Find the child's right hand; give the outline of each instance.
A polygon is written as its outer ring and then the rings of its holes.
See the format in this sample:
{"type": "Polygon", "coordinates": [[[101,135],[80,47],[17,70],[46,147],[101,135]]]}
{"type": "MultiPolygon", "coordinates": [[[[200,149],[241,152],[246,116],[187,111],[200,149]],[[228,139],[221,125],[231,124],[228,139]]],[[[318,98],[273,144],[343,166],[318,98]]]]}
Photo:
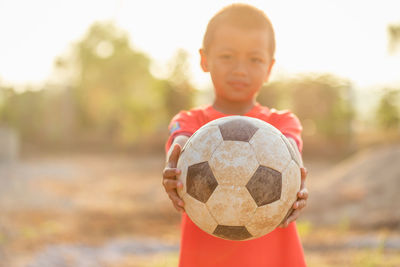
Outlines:
{"type": "Polygon", "coordinates": [[[177,143],[173,144],[172,152],[168,155],[166,166],[163,171],[163,179],[162,183],[165,189],[175,208],[180,212],[184,212],[184,203],[177,193],[177,187],[182,188],[183,186],[182,182],[177,180],[176,176],[181,173],[181,170],[177,169],[177,164],[181,151],[181,146],[177,143]]]}

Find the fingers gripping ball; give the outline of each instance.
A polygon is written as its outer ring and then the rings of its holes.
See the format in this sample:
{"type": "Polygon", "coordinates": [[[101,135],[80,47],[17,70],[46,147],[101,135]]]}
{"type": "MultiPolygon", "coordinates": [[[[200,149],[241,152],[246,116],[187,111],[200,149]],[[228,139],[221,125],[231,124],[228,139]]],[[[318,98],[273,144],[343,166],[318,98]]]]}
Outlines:
{"type": "Polygon", "coordinates": [[[291,144],[281,132],[266,122],[253,118],[241,116],[229,116],[212,121],[202,127],[192,135],[183,149],[178,162],[178,168],[183,171],[178,178],[183,184],[183,188],[178,189],[179,196],[184,200],[186,213],[197,226],[208,233],[221,238],[231,240],[250,240],[264,235],[275,229],[287,215],[292,205],[296,201],[301,181],[300,162],[291,144]]]}

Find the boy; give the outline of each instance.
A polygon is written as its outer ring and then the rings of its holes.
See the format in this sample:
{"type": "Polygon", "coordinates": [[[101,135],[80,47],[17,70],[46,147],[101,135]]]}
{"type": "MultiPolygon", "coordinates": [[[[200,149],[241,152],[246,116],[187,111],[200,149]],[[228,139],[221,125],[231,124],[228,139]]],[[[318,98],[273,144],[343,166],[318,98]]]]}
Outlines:
{"type": "Polygon", "coordinates": [[[301,132],[302,128],[298,119],[291,113],[287,111],[279,111],[262,106],[256,102],[255,98],[263,83],[267,82],[274,62],[275,41],[273,28],[269,20],[263,12],[251,6],[242,4],[234,4],[223,9],[210,20],[203,41],[203,46],[200,50],[202,71],[209,72],[214,86],[215,98],[213,104],[206,107],[194,109],[190,111],[182,111],[173,118],[169,127],[170,135],[166,145],[167,159],[167,165],[163,172],[163,184],[175,208],[182,213],[180,267],[209,267],[213,266],[224,267],[232,267],[247,266],[251,267],[266,266],[286,266],[290,267],[305,266],[305,262],[302,248],[294,222],[299,215],[301,209],[305,207],[308,194],[305,184],[306,173],[305,169],[301,168],[302,182],[297,201],[293,205],[293,213],[276,229],[267,235],[250,241],[230,241],[217,238],[206,233],[199,229],[184,212],[184,204],[177,194],[176,188],[183,185],[175,179],[180,172],[176,167],[181,149],[192,134],[203,125],[212,120],[229,115],[241,115],[259,118],[275,126],[301,151],[302,147],[301,132]]]}

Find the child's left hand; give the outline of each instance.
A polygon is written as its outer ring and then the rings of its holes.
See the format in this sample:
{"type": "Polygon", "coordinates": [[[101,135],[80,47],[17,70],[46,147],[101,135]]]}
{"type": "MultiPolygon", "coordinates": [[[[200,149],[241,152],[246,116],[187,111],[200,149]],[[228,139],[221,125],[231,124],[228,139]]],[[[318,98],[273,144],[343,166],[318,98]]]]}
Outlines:
{"type": "Polygon", "coordinates": [[[300,214],[302,209],[306,206],[308,197],[308,191],[306,187],[305,186],[305,180],[307,175],[307,171],[303,166],[301,169],[301,185],[300,190],[297,194],[298,198],[296,202],[292,205],[292,209],[293,209],[291,213],[279,226],[279,227],[283,228],[287,227],[290,223],[294,221],[298,218],[300,214]]]}

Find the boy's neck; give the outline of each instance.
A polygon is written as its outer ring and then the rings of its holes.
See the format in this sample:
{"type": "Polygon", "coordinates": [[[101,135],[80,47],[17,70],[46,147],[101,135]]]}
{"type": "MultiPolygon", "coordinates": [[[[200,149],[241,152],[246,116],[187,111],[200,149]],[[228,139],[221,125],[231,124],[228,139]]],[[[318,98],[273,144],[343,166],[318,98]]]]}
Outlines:
{"type": "Polygon", "coordinates": [[[252,101],[246,102],[240,102],[224,101],[219,99],[215,99],[213,105],[212,105],[214,109],[222,113],[232,115],[243,115],[250,111],[255,105],[256,103],[255,99],[250,100],[252,101]]]}

